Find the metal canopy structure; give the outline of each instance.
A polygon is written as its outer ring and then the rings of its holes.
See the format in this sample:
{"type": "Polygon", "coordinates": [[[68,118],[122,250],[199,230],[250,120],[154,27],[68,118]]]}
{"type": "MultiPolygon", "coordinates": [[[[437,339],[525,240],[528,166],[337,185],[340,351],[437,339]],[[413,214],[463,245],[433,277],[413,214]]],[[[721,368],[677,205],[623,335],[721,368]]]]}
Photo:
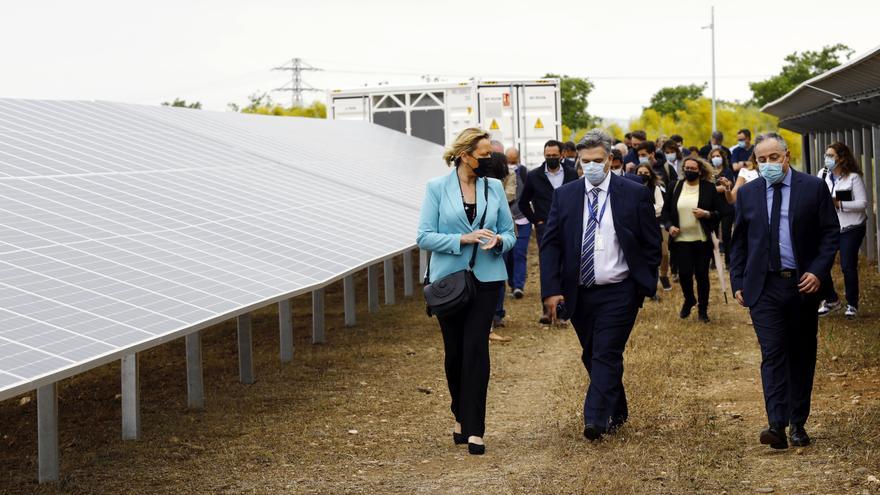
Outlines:
{"type": "Polygon", "coordinates": [[[869,206],[864,251],[870,261],[878,260],[880,245],[877,241],[878,226],[875,198],[880,196],[880,180],[876,180],[880,155],[880,46],[869,52],[803,83],[781,98],[763,107],[763,111],[779,117],[779,126],[801,134],[803,141],[803,159],[806,172],[816,173],[823,165],[824,154],[829,144],[838,141],[847,145],[863,168],[869,206]]]}
{"type": "Polygon", "coordinates": [[[292,338],[284,330],[291,296],[312,292],[315,311],[314,342],[323,340],[323,286],[345,278],[346,324],[354,323],[353,273],[368,267],[371,312],[377,306],[377,262],[386,264],[386,303],[393,302],[393,257],[403,253],[412,293],[411,256],[425,182],[446,171],[440,146],[369,123],[261,116],[99,102],[0,100],[0,401],[39,388],[41,481],[57,478],[56,381],[112,361],[123,360],[123,437],[137,438],[137,352],[186,335],[190,406],[201,405],[200,329],[238,316],[241,377],[245,383],[252,382],[249,311],[278,302],[282,331],[282,361],[292,357],[292,338]]]}

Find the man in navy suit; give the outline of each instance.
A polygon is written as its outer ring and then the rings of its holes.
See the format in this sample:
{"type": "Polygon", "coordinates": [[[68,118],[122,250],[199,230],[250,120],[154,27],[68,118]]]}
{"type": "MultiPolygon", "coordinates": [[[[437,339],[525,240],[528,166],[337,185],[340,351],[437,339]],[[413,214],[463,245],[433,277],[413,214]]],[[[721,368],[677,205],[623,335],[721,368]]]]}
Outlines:
{"type": "Polygon", "coordinates": [[[610,173],[612,138],[602,130],[590,130],[579,145],[579,157],[584,173],[583,179],[562,186],[554,193],[540,252],[541,284],[545,309],[552,319],[568,317],[573,325],[583,349],[582,360],[591,378],[584,405],[585,437],[595,440],[621,426],[629,417],[623,382],[623,351],[644,298],[655,294],[657,283],[657,270],[661,257],[661,239],[649,190],[642,185],[610,173]]]}
{"type": "Polygon", "coordinates": [[[788,425],[792,446],[807,446],[811,441],[804,428],[809,415],[817,348],[819,290],[822,285],[830,283],[830,271],[839,243],[839,223],[828,187],[817,177],[792,170],[786,142],[778,133],[766,133],[756,138],[755,151],[761,177],[743,186],[737,193],[736,215],[731,245],[731,283],[736,299],[749,309],[762,354],[761,375],[769,427],[761,432],[760,442],[778,450],[789,447],[785,430],[788,425]]]}

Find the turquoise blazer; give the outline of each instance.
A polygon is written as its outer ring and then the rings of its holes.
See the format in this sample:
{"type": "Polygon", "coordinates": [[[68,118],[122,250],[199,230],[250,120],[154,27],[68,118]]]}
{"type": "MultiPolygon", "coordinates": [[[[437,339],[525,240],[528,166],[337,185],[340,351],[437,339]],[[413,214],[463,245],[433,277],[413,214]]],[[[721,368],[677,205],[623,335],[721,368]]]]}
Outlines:
{"type": "Polygon", "coordinates": [[[509,277],[502,255],[513,248],[516,241],[513,221],[502,183],[496,179],[477,179],[476,190],[477,213],[473,224],[468,221],[463,205],[457,171],[453,170],[451,174],[428,181],[420,216],[417,239],[419,248],[431,251],[430,282],[467,268],[473,249],[478,249],[473,272],[480,282],[505,281],[509,277]],[[480,244],[460,245],[461,235],[477,230],[483,213],[487,207],[484,192],[487,182],[489,186],[488,203],[484,227],[501,236],[502,244],[501,249],[481,250],[480,244]]]}

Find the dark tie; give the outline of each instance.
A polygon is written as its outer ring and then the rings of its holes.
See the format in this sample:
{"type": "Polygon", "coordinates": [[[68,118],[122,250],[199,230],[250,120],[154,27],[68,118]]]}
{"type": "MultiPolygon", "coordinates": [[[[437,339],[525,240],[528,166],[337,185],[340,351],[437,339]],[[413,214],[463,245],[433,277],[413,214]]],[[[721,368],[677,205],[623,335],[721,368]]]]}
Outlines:
{"type": "Polygon", "coordinates": [[[771,186],[773,189],[773,195],[770,222],[770,271],[779,271],[782,269],[780,248],[780,236],[779,234],[780,226],[782,195],[782,183],[778,183],[771,186]]]}
{"type": "Polygon", "coordinates": [[[595,237],[599,226],[597,221],[599,213],[598,208],[598,201],[599,187],[591,189],[592,202],[588,198],[588,203],[591,213],[588,217],[587,226],[584,232],[582,244],[581,263],[580,284],[589,287],[595,284],[594,258],[595,242],[595,237]]]}

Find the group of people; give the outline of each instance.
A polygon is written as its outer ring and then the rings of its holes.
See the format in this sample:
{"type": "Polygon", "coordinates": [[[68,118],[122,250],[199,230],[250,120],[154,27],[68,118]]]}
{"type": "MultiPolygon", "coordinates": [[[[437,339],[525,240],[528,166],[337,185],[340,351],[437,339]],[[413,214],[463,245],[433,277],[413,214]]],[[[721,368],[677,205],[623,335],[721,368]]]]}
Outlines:
{"type": "Polygon", "coordinates": [[[541,324],[570,320],[582,347],[582,361],[591,379],[584,403],[585,438],[596,440],[619,429],[628,419],[627,399],[622,380],[624,348],[645,298],[657,298],[657,289],[672,290],[671,278],[679,282],[685,300],[678,316],[688,318],[696,306],[698,320],[709,324],[710,264],[718,250],[717,264],[727,265],[734,299],[749,309],[762,354],[761,370],[768,424],[759,441],[778,449],[811,443],[804,427],[808,416],[816,356],[818,319],[842,307],[830,274],[838,250],[844,279],[847,317],[856,317],[858,305],[858,252],[865,233],[866,192],[858,163],[843,143],[833,143],[825,152],[825,165],[815,177],[793,170],[786,141],[777,133],[763,133],[752,143],[749,129],[739,130],[736,147],[726,148],[718,131],[703,148],[685,148],[681,136],[648,140],[645,131],[630,132],[618,143],[602,130],[590,130],[577,144],[548,141],[544,147],[544,163],[530,170],[523,165],[517,148],[505,149],[486,132],[473,127],[462,132],[446,152],[445,161],[454,167],[450,174],[429,182],[419,224],[418,247],[432,252],[428,284],[465,269],[474,276],[473,296],[463,306],[438,317],[444,341],[446,373],[454,414],[453,441],[468,444],[470,454],[483,454],[490,340],[510,340],[492,331],[503,326],[507,293],[518,300],[524,298],[529,240],[534,230],[538,248],[541,284],[541,324]]]}

